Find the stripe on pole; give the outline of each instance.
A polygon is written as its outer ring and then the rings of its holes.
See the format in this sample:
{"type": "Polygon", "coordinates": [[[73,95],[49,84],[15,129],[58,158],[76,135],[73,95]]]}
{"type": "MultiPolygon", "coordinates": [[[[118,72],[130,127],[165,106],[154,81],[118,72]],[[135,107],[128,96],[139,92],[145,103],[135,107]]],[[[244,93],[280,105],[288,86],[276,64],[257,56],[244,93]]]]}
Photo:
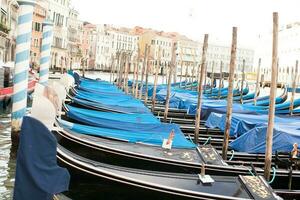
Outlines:
{"type": "Polygon", "coordinates": [[[41,51],[40,65],[39,82],[40,83],[47,86],[49,73],[50,59],[51,47],[53,35],[53,24],[50,22],[46,20],[43,24],[43,35],[41,51]]]}
{"type": "Polygon", "coordinates": [[[13,88],[14,93],[12,98],[13,102],[12,111],[12,131],[19,131],[20,129],[22,118],[25,114],[27,105],[27,98],[28,76],[30,54],[31,36],[33,9],[36,1],[30,0],[19,0],[18,3],[19,4],[18,17],[17,36],[16,43],[16,52],[15,67],[14,71],[15,73],[13,80],[14,85],[13,88]]]}

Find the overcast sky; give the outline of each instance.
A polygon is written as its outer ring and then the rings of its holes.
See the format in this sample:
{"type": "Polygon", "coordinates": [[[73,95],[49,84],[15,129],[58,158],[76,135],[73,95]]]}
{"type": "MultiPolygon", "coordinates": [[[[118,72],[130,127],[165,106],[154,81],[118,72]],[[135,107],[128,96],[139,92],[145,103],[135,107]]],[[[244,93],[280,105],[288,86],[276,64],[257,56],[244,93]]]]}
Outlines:
{"type": "Polygon", "coordinates": [[[219,40],[230,44],[232,27],[237,25],[238,29],[238,43],[247,46],[253,46],[259,34],[267,32],[272,30],[272,12],[276,11],[279,12],[279,19],[280,25],[297,21],[300,21],[300,0],[72,0],[72,4],[80,13],[80,19],[86,21],[97,24],[111,24],[130,27],[139,26],[153,28],[158,30],[179,32],[195,40],[202,41],[204,32],[210,34],[210,40],[219,40]]]}

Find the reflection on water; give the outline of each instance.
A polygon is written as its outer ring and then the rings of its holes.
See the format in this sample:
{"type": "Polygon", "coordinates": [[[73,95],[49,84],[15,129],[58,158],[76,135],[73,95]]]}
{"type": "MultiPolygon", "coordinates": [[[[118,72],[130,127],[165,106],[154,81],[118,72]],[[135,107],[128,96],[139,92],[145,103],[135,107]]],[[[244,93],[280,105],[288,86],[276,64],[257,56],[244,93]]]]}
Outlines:
{"type": "Polygon", "coordinates": [[[0,115],[0,199],[12,199],[12,191],[14,183],[15,161],[15,159],[10,160],[10,150],[11,146],[10,129],[10,116],[9,114],[5,114],[2,110],[0,110],[1,114],[0,115]]]}

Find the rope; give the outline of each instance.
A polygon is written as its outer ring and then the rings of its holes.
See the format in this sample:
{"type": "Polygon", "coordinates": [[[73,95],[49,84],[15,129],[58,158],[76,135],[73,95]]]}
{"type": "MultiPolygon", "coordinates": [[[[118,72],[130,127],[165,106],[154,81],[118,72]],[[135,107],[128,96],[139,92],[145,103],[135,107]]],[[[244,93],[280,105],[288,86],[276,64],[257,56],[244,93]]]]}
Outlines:
{"type": "Polygon", "coordinates": [[[256,176],[252,173],[251,169],[248,169],[249,173],[253,176],[256,176]]]}
{"type": "Polygon", "coordinates": [[[276,169],[277,168],[273,167],[272,168],[273,173],[272,178],[268,183],[271,184],[273,183],[276,177],[276,169]]]}
{"type": "Polygon", "coordinates": [[[205,145],[211,140],[211,136],[210,138],[209,136],[204,144],[205,145]]]}
{"type": "Polygon", "coordinates": [[[230,162],[234,157],[234,150],[231,150],[232,155],[231,156],[229,160],[230,162]]]}

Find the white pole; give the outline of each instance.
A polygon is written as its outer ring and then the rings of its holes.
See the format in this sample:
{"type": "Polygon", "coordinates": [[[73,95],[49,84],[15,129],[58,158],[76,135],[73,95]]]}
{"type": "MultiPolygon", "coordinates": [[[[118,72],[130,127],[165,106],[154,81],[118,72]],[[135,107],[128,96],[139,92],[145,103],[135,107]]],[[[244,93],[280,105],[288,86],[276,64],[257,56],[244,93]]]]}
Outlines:
{"type": "Polygon", "coordinates": [[[14,137],[15,133],[19,132],[21,127],[22,119],[25,114],[27,105],[27,94],[28,78],[28,74],[30,55],[31,36],[32,26],[32,19],[35,2],[34,0],[18,0],[19,7],[18,20],[17,30],[16,47],[16,55],[14,73],[13,84],[14,82],[13,90],[13,94],[12,101],[13,99],[12,112],[12,137],[14,137]]]}
{"type": "Polygon", "coordinates": [[[46,20],[45,21],[43,24],[43,35],[41,51],[40,66],[39,79],[39,83],[44,84],[42,85],[47,85],[48,81],[49,73],[50,59],[51,47],[53,36],[53,25],[50,21],[46,20]]]}

